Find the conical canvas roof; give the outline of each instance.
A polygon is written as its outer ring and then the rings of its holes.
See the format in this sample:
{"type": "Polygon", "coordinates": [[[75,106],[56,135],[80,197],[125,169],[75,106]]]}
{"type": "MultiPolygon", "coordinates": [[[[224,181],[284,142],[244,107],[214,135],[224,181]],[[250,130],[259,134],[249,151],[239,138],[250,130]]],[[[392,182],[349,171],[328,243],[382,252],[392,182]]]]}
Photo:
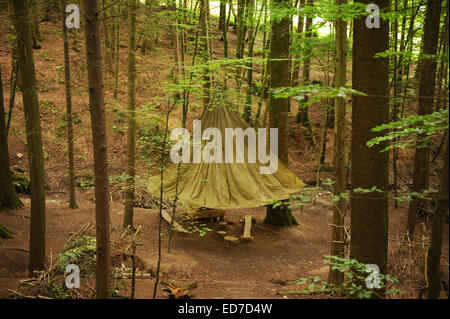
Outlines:
{"type": "MultiPolygon", "coordinates": [[[[305,184],[284,165],[278,160],[278,170],[272,174],[261,174],[259,167],[269,165],[260,163],[257,155],[255,163],[247,163],[247,153],[249,149],[248,141],[246,137],[243,151],[245,155],[245,163],[225,163],[224,159],[221,163],[181,163],[180,168],[178,187],[178,201],[196,207],[202,207],[214,209],[225,209],[259,207],[277,200],[287,199],[291,195],[299,191],[305,184]]],[[[217,106],[212,109],[206,111],[200,119],[202,133],[208,128],[216,128],[222,133],[222,153],[225,154],[225,128],[241,128],[245,130],[249,126],[242,118],[239,113],[226,106],[217,106]]],[[[173,200],[175,196],[178,164],[171,163],[165,171],[164,178],[164,198],[173,200]]],[[[150,191],[154,196],[159,195],[160,186],[159,175],[151,179],[150,191]]],[[[191,148],[191,160],[192,158],[192,146],[191,148]]],[[[233,143],[235,148],[237,144],[233,143]]]]}

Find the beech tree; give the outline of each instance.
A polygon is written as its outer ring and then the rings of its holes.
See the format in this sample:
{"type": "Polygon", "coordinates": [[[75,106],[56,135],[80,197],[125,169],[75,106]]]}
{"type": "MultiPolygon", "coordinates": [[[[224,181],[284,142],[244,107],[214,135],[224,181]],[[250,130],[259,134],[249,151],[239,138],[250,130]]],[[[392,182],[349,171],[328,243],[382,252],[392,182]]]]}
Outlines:
{"type": "MultiPolygon", "coordinates": [[[[330,255],[341,257],[344,256],[343,216],[345,211],[347,202],[340,194],[346,193],[346,185],[347,183],[345,166],[346,162],[345,150],[346,130],[346,122],[345,118],[346,110],[346,97],[335,97],[334,126],[334,175],[335,179],[333,195],[338,196],[339,200],[333,204],[333,215],[331,235],[331,244],[330,255]]],[[[335,23],[336,57],[336,63],[335,88],[339,89],[346,86],[346,69],[347,47],[347,24],[342,18],[338,18],[335,23]]],[[[330,268],[329,277],[328,281],[333,284],[340,284],[343,280],[343,273],[330,268]]],[[[336,5],[342,5],[348,2],[345,0],[336,0],[336,5]]]]}
{"type": "MultiPolygon", "coordinates": [[[[381,273],[386,273],[388,241],[388,168],[388,153],[382,151],[386,143],[370,148],[366,145],[367,141],[375,137],[377,133],[370,131],[373,127],[389,122],[389,101],[388,97],[389,87],[389,63],[388,58],[374,57],[378,53],[383,52],[389,49],[389,21],[380,18],[380,28],[367,28],[365,16],[353,19],[354,26],[353,39],[353,62],[352,77],[353,89],[366,94],[366,96],[354,94],[352,98],[351,171],[351,228],[350,257],[366,264],[377,264],[381,273]],[[359,188],[370,189],[374,186],[381,192],[358,193],[354,190],[359,188]]],[[[381,0],[376,2],[381,11],[389,8],[389,0],[381,0]]],[[[362,3],[369,4],[371,0],[363,0],[362,3]]]]}
{"type": "MultiPolygon", "coordinates": [[[[207,63],[210,58],[209,44],[208,37],[208,27],[207,0],[199,0],[199,5],[200,13],[199,17],[200,39],[199,41],[200,45],[200,55],[202,58],[203,63],[207,63]]],[[[210,101],[211,77],[210,77],[208,68],[205,68],[203,79],[203,113],[209,105],[210,101]]]]}
{"type": "Polygon", "coordinates": [[[99,9],[98,0],[83,0],[86,23],[85,28],[89,94],[89,107],[91,119],[94,161],[95,199],[96,233],[96,298],[109,298],[110,294],[111,267],[110,252],[110,192],[107,165],[107,154],[106,125],[103,80],[103,66],[101,44],[100,24],[98,15],[99,9]]]}
{"type": "Polygon", "coordinates": [[[126,174],[125,203],[125,208],[123,224],[124,228],[129,227],[133,228],[133,214],[134,202],[135,180],[135,152],[136,119],[136,0],[128,0],[128,19],[129,23],[128,42],[128,105],[127,128],[127,159],[126,174]]]}
{"type": "MultiPolygon", "coordinates": [[[[422,55],[425,55],[420,61],[419,88],[419,98],[418,115],[425,115],[433,112],[434,92],[435,88],[436,76],[437,60],[435,56],[437,52],[439,33],[441,7],[442,1],[428,0],[424,28],[422,55]]],[[[428,189],[429,183],[429,172],[430,146],[421,147],[418,142],[416,148],[414,159],[412,192],[422,192],[428,189]]],[[[412,238],[417,216],[423,214],[426,209],[424,206],[425,202],[416,197],[410,203],[408,215],[407,228],[408,235],[412,238]]],[[[424,137],[422,135],[417,138],[419,140],[424,137]]]]}
{"type": "Polygon", "coordinates": [[[10,165],[6,126],[5,117],[5,110],[4,105],[3,92],[2,71],[0,66],[0,212],[4,207],[12,209],[20,209],[23,205],[17,195],[13,184],[10,165]]]}
{"type": "Polygon", "coordinates": [[[29,7],[25,1],[13,0],[15,16],[14,20],[17,38],[18,57],[23,95],[23,105],[25,117],[27,144],[28,161],[30,177],[31,203],[30,234],[30,247],[29,270],[32,275],[34,270],[40,270],[44,269],[46,248],[46,229],[45,206],[45,192],[44,161],[38,99],[33,52],[32,46],[29,7]]]}
{"type": "MultiPolygon", "coordinates": [[[[269,124],[270,128],[278,128],[278,141],[279,159],[287,166],[289,162],[288,155],[288,124],[289,98],[275,98],[273,90],[279,87],[290,87],[290,81],[289,53],[290,39],[290,18],[287,14],[279,21],[273,19],[271,23],[270,49],[269,70],[269,97],[268,101],[269,117],[269,124]]],[[[292,214],[289,202],[284,202],[283,204],[275,208],[271,205],[267,206],[267,211],[264,222],[273,225],[286,226],[297,225],[298,223],[292,214]]],[[[289,0],[272,0],[272,8],[276,10],[276,8],[289,8],[289,0]]]]}
{"type": "Polygon", "coordinates": [[[67,128],[68,155],[69,185],[69,192],[70,196],[69,201],[69,208],[74,209],[78,207],[76,203],[75,186],[74,156],[73,133],[73,123],[72,104],[71,83],[70,62],[69,47],[68,36],[68,32],[65,21],[65,16],[66,0],[62,0],[62,9],[63,7],[62,15],[63,35],[64,57],[65,84],[66,96],[66,106],[67,128]]]}
{"type": "Polygon", "coordinates": [[[434,213],[432,225],[431,241],[427,255],[427,276],[429,285],[427,295],[428,298],[439,298],[441,287],[441,254],[445,221],[445,217],[449,209],[449,139],[447,136],[447,142],[444,162],[442,167],[440,189],[437,204],[434,213]]]}

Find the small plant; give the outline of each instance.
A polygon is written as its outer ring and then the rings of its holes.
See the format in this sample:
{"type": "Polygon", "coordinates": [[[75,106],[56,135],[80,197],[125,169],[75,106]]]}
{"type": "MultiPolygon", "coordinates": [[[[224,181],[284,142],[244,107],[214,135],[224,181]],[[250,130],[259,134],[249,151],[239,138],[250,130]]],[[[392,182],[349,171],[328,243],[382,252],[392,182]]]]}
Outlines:
{"type": "Polygon", "coordinates": [[[54,102],[49,100],[40,100],[39,102],[39,106],[42,108],[47,109],[51,109],[49,108],[54,107],[54,102]]]}
{"type": "Polygon", "coordinates": [[[372,274],[371,268],[368,264],[361,263],[355,259],[348,259],[335,256],[326,256],[324,263],[329,264],[332,270],[337,270],[344,274],[344,282],[339,285],[332,285],[327,282],[321,280],[319,276],[314,276],[306,278],[301,278],[293,283],[306,286],[302,290],[294,292],[302,294],[311,294],[316,293],[337,296],[364,299],[371,298],[375,296],[380,297],[384,297],[393,294],[397,294],[404,295],[403,291],[392,287],[392,284],[399,281],[390,275],[382,274],[376,274],[376,281],[377,285],[374,289],[368,287],[367,282],[372,274]]]}
{"type": "Polygon", "coordinates": [[[55,276],[55,277],[51,279],[49,283],[45,286],[46,293],[53,298],[58,299],[67,299],[69,296],[67,289],[61,284],[57,282],[61,282],[61,276],[55,276]]]}
{"type": "Polygon", "coordinates": [[[187,233],[198,233],[200,237],[201,237],[205,236],[207,232],[211,232],[213,230],[205,226],[207,225],[198,221],[189,221],[188,224],[187,229],[187,233]]]}
{"type": "Polygon", "coordinates": [[[96,239],[90,236],[84,236],[74,240],[68,244],[64,248],[58,257],[56,265],[56,269],[61,272],[64,273],[67,265],[73,263],[79,265],[82,272],[85,271],[90,272],[91,268],[95,265],[96,239]]]}

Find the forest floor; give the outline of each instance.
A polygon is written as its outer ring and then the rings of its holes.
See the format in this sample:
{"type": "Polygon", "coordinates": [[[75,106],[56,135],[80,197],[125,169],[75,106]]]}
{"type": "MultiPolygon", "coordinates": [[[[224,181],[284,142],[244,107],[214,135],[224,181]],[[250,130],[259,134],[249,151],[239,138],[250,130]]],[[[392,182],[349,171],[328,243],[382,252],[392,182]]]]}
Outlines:
{"type": "MultiPolygon", "coordinates": [[[[282,293],[299,287],[292,282],[302,277],[319,276],[326,281],[328,268],[322,261],[328,253],[332,202],[329,190],[319,190],[312,193],[313,202],[304,204],[303,209],[295,208],[294,214],[301,226],[289,228],[273,228],[262,224],[265,208],[227,211],[226,219],[238,220],[249,213],[257,219],[252,231],[253,240],[249,243],[239,243],[237,247],[228,246],[216,236],[216,223],[206,223],[213,231],[202,237],[196,234],[175,234],[171,253],[165,253],[168,237],[163,237],[162,279],[183,286],[197,281],[198,287],[193,294],[198,298],[284,298],[310,297],[282,293]]],[[[71,50],[71,61],[73,92],[73,109],[77,120],[74,125],[74,139],[78,201],[79,209],[67,210],[68,196],[65,123],[65,106],[62,33],[58,21],[41,22],[43,36],[42,49],[34,51],[39,94],[46,174],[47,202],[47,256],[53,256],[53,262],[71,233],[87,223],[95,221],[92,193],[92,147],[88,100],[83,32],[78,32],[79,49],[71,50]]],[[[431,227],[430,220],[417,225],[417,241],[405,248],[401,239],[406,225],[407,203],[395,210],[390,200],[390,240],[388,273],[400,279],[398,287],[404,289],[408,298],[418,298],[425,288],[424,267],[426,245],[431,227]]],[[[138,54],[137,104],[144,110],[139,114],[148,121],[138,124],[138,132],[148,133],[150,123],[162,126],[163,108],[150,110],[144,106],[156,104],[156,97],[166,96],[165,87],[174,65],[174,51],[170,44],[170,31],[168,27],[161,27],[158,43],[147,55],[138,54]]],[[[5,210],[0,213],[0,223],[17,233],[14,239],[6,240],[0,248],[0,299],[12,295],[6,289],[15,289],[20,279],[27,278],[28,256],[26,252],[9,248],[28,249],[30,198],[21,196],[26,206],[20,211],[5,210]]],[[[112,178],[124,175],[126,152],[125,115],[127,96],[127,58],[126,39],[123,35],[120,56],[119,98],[113,98],[114,78],[108,73],[105,80],[105,97],[107,110],[109,171],[112,178]]],[[[304,128],[297,124],[293,115],[290,121],[290,143],[289,148],[290,168],[309,185],[314,185],[317,177],[318,152],[314,152],[304,137],[304,128]]],[[[138,247],[138,254],[145,262],[147,267],[154,270],[157,257],[157,210],[135,208],[135,225],[144,227],[138,239],[143,245],[138,247]]],[[[18,92],[15,100],[9,139],[9,147],[11,164],[27,171],[26,142],[21,92],[18,92]]],[[[9,106],[9,76],[11,69],[11,53],[6,22],[0,26],[0,59],[5,93],[5,106],[9,106]]],[[[401,150],[399,160],[399,194],[408,192],[413,152],[401,150]]],[[[145,177],[158,172],[147,144],[138,145],[138,175],[145,177]]],[[[325,168],[320,174],[321,181],[331,178],[333,139],[331,128],[327,136],[325,168]]],[[[318,103],[309,106],[311,119],[317,134],[317,143],[321,141],[321,126],[323,122],[323,109],[318,103]]],[[[152,297],[154,279],[137,279],[136,297],[152,297]]],[[[442,261],[443,279],[448,283],[449,250],[447,225],[445,229],[442,261]]],[[[123,205],[117,201],[112,203],[111,216],[113,225],[121,225],[123,205]]],[[[215,38],[212,42],[215,57],[222,57],[222,44],[219,31],[215,27],[212,33],[215,38]]],[[[437,191],[440,160],[432,165],[431,189],[437,191]]],[[[197,117],[201,109],[201,99],[193,99],[189,121],[197,117]]],[[[177,108],[169,121],[171,128],[180,126],[181,111],[177,108]]],[[[312,79],[324,82],[323,74],[312,64],[312,79]]],[[[229,27],[230,48],[235,48],[236,36],[229,27]]],[[[255,67],[255,82],[260,79],[260,68],[255,67]]],[[[0,12],[0,19],[7,18],[0,12]]],[[[159,292],[158,296],[164,296],[165,292],[159,292]]],[[[164,223],[164,233],[168,229],[164,223]]]]}
{"type": "MultiPolygon", "coordinates": [[[[217,222],[205,222],[212,231],[201,237],[196,233],[186,234],[174,232],[171,248],[171,252],[167,253],[167,236],[163,236],[162,245],[161,280],[182,287],[194,283],[198,283],[198,288],[193,291],[194,298],[310,298],[314,296],[288,293],[300,289],[295,280],[312,276],[317,276],[326,281],[329,268],[323,261],[329,250],[329,223],[332,215],[331,202],[331,194],[322,191],[320,196],[316,194],[313,201],[300,209],[294,209],[294,215],[300,223],[299,227],[285,228],[271,227],[262,223],[266,210],[262,208],[234,210],[228,211],[224,219],[238,221],[248,213],[257,219],[252,228],[253,241],[246,243],[240,243],[236,246],[228,245],[216,235],[217,222]]],[[[13,296],[7,289],[16,289],[20,280],[28,278],[28,253],[10,248],[27,249],[29,242],[29,198],[22,198],[27,205],[23,210],[15,211],[5,210],[1,215],[1,223],[17,233],[14,239],[6,240],[0,250],[0,298],[7,298],[13,296]]],[[[400,249],[395,234],[403,232],[406,219],[406,206],[400,209],[391,208],[389,229],[390,239],[389,273],[397,275],[402,281],[395,286],[404,289],[406,298],[416,298],[423,292],[424,280],[419,274],[423,273],[424,246],[400,249]],[[407,257],[400,256],[402,250],[407,257]]],[[[80,208],[73,210],[68,209],[66,200],[56,197],[47,201],[47,256],[53,256],[53,264],[70,235],[86,224],[94,221],[94,204],[87,202],[80,203],[80,208]]],[[[158,214],[156,210],[135,208],[135,227],[143,226],[137,241],[143,244],[137,248],[137,255],[144,261],[146,268],[155,270],[158,256],[158,240],[157,236],[158,214]]],[[[152,298],[154,278],[143,279],[137,278],[136,283],[136,298],[152,298]]],[[[123,214],[123,206],[113,202],[111,209],[112,225],[121,225],[123,214]]],[[[444,280],[448,281],[448,226],[444,235],[443,258],[444,280]]],[[[119,295],[129,295],[130,282],[128,278],[119,295]]],[[[168,297],[159,285],[158,298],[168,297]]],[[[418,229],[417,239],[425,236],[422,230],[418,229]]],[[[168,233],[168,225],[164,222],[163,235],[168,233]]],[[[236,231],[242,232],[242,227],[235,225],[236,231]]],[[[427,229],[431,226],[425,223],[427,229]]]]}

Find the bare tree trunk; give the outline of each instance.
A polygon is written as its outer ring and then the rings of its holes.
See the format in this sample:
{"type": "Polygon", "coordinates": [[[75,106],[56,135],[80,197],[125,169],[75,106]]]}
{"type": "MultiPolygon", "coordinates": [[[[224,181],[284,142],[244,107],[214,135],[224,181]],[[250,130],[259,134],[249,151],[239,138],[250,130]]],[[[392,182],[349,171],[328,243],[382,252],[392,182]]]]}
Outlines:
{"type": "Polygon", "coordinates": [[[247,0],[237,0],[238,7],[237,12],[236,22],[238,30],[238,34],[236,48],[236,59],[241,59],[243,58],[243,54],[242,50],[245,36],[244,31],[244,23],[245,5],[245,1],[247,0]]]}
{"type": "MultiPolygon", "coordinates": [[[[366,145],[367,141],[378,135],[370,130],[376,126],[389,122],[389,63],[388,58],[374,58],[375,54],[389,49],[389,20],[380,19],[380,28],[367,28],[364,17],[354,19],[353,50],[353,89],[367,94],[367,96],[353,95],[352,102],[351,177],[352,192],[351,199],[351,230],[350,257],[366,264],[376,264],[379,268],[381,273],[386,273],[388,241],[388,224],[389,160],[387,152],[379,152],[386,146],[385,144],[370,148],[366,145]],[[374,186],[382,192],[373,192],[362,194],[352,191],[357,188],[369,189],[374,186]]],[[[389,8],[389,0],[381,0],[377,2],[381,12],[389,8]]],[[[366,4],[370,4],[371,0],[362,0],[366,4]]]]}
{"type": "MultiPolygon", "coordinates": [[[[435,87],[437,62],[435,57],[424,58],[420,61],[419,98],[419,104],[418,115],[424,115],[429,114],[433,112],[434,91],[435,87]]],[[[427,10],[425,20],[422,55],[435,55],[437,51],[439,33],[440,17],[442,3],[440,1],[428,0],[427,5],[427,10]]],[[[429,183],[429,174],[430,146],[420,148],[416,147],[413,172],[413,182],[412,191],[417,192],[421,192],[428,189],[429,183]]],[[[417,217],[423,215],[426,209],[424,201],[416,197],[410,203],[409,208],[407,226],[407,230],[408,236],[412,237],[413,235],[417,217]]],[[[423,138],[423,136],[418,136],[418,139],[423,138]]],[[[418,141],[417,146],[422,142],[418,141]]]]}
{"type": "MultiPolygon", "coordinates": [[[[203,59],[203,63],[207,63],[210,57],[209,54],[209,42],[207,38],[208,33],[207,28],[208,28],[207,23],[207,11],[206,0],[200,0],[200,15],[199,19],[200,27],[200,39],[201,55],[203,59]]],[[[203,105],[204,103],[203,113],[209,105],[210,97],[211,79],[209,75],[209,70],[206,69],[203,78],[203,83],[204,81],[203,88],[204,88],[203,95],[203,105]]]]}
{"type": "Polygon", "coordinates": [[[443,99],[445,104],[445,96],[448,95],[443,92],[442,86],[446,84],[448,69],[446,66],[448,59],[448,52],[449,32],[448,27],[449,29],[449,1],[447,1],[445,18],[444,23],[444,27],[441,32],[440,41],[441,53],[440,62],[438,78],[437,77],[438,84],[438,88],[436,106],[436,111],[439,111],[441,107],[441,102],[443,99]],[[446,95],[443,97],[444,93],[446,95]]]}
{"type": "Polygon", "coordinates": [[[218,29],[222,31],[226,23],[226,0],[220,0],[219,11],[219,22],[218,29]]]}
{"type": "MultiPolygon", "coordinates": [[[[268,66],[267,68],[268,63],[264,61],[262,67],[261,82],[261,86],[260,93],[257,110],[255,117],[254,125],[255,129],[261,125],[265,128],[265,122],[264,124],[260,121],[260,117],[262,106],[265,96],[266,92],[267,80],[268,66]]],[[[267,0],[263,0],[263,11],[264,16],[263,20],[264,26],[262,44],[262,60],[266,59],[267,37],[267,19],[268,13],[267,4],[267,0]]],[[[267,107],[264,109],[267,111],[267,107]]]]}
{"type": "MultiPolygon", "coordinates": [[[[120,53],[120,43],[121,39],[120,28],[120,1],[117,5],[116,13],[117,17],[114,18],[115,20],[114,32],[116,33],[115,40],[115,55],[114,53],[115,63],[114,78],[115,82],[114,87],[114,91],[113,95],[115,99],[116,98],[118,97],[119,75],[120,53]]],[[[146,40],[144,40],[145,44],[146,40]]]]}
{"type": "Polygon", "coordinates": [[[40,25],[40,21],[39,10],[40,12],[39,4],[39,0],[33,0],[32,2],[31,0],[32,16],[32,32],[33,48],[35,49],[39,49],[41,48],[40,44],[41,38],[40,25]]]}
{"type": "Polygon", "coordinates": [[[431,242],[428,250],[427,259],[428,293],[427,298],[439,298],[441,283],[441,263],[440,263],[445,217],[449,209],[449,138],[447,138],[447,144],[445,154],[445,158],[441,173],[441,181],[438,202],[434,213],[432,225],[431,242]]]}
{"type": "Polygon", "coordinates": [[[106,123],[102,69],[103,65],[99,16],[98,17],[99,7],[98,0],[83,0],[85,11],[86,24],[85,28],[86,38],[86,47],[88,70],[89,102],[93,140],[95,191],[96,237],[96,298],[110,298],[111,265],[110,254],[110,207],[109,200],[110,194],[107,164],[107,152],[106,123]]]}
{"type": "MultiPolygon", "coordinates": [[[[307,128],[307,138],[311,146],[315,149],[313,126],[309,118],[308,105],[303,105],[309,101],[306,96],[302,102],[299,102],[299,107],[297,115],[297,122],[301,124],[307,128]]],[[[306,56],[303,63],[303,85],[308,85],[310,80],[311,54],[311,44],[307,41],[305,42],[306,50],[306,56]]],[[[305,38],[312,38],[312,27],[313,17],[306,17],[305,32],[305,38]]],[[[313,0],[307,0],[307,6],[313,6],[313,0]]]]}
{"type": "Polygon", "coordinates": [[[14,0],[15,25],[18,41],[18,54],[22,87],[23,89],[23,102],[26,125],[27,147],[30,176],[31,200],[30,239],[30,249],[29,270],[32,275],[34,270],[42,270],[45,266],[46,240],[45,195],[44,160],[43,153],[38,98],[35,73],[34,60],[32,46],[30,20],[27,3],[24,1],[14,0]]]}
{"type": "Polygon", "coordinates": [[[7,132],[5,122],[5,112],[3,94],[2,72],[0,67],[0,211],[5,207],[12,209],[19,209],[23,207],[23,205],[16,193],[14,187],[11,174],[7,136],[7,132]]]}
{"type": "MultiPolygon", "coordinates": [[[[292,86],[297,86],[299,83],[300,66],[301,62],[297,62],[293,63],[293,69],[291,83],[292,81],[292,86]]],[[[303,31],[304,23],[304,17],[303,15],[299,13],[298,19],[297,30],[297,40],[301,39],[303,31]]],[[[303,8],[305,4],[306,0],[300,0],[299,8],[303,8]]],[[[297,56],[293,58],[299,58],[299,56],[297,56]]]]}
{"type": "MultiPolygon", "coordinates": [[[[252,122],[252,113],[251,115],[252,107],[253,81],[253,63],[250,61],[247,65],[247,84],[246,101],[244,110],[243,115],[244,120],[251,124],[252,122]]],[[[248,6],[247,8],[248,12],[248,16],[250,23],[249,33],[248,40],[248,58],[252,59],[253,57],[254,41],[253,37],[254,27],[254,18],[255,4],[255,0],[248,0],[248,6]]]]}
{"type": "Polygon", "coordinates": [[[75,186],[74,159],[73,132],[72,105],[71,84],[70,65],[69,48],[68,37],[68,33],[65,21],[65,14],[66,0],[62,0],[62,7],[63,35],[64,57],[65,84],[66,96],[66,105],[67,127],[68,151],[68,159],[69,181],[69,192],[70,196],[69,201],[69,208],[74,209],[78,207],[76,203],[75,186]]]}
{"type": "MultiPolygon", "coordinates": [[[[343,229],[344,215],[347,203],[345,199],[339,195],[346,193],[346,160],[345,151],[346,129],[346,122],[345,118],[346,110],[346,97],[335,97],[334,124],[334,174],[335,180],[333,194],[335,196],[339,196],[339,201],[334,202],[331,235],[331,242],[330,255],[344,257],[344,234],[343,229]]],[[[335,23],[336,61],[335,88],[346,87],[346,71],[347,49],[347,23],[339,17],[335,23]]],[[[343,282],[343,273],[337,270],[333,270],[330,268],[328,280],[330,284],[339,284],[343,282]]],[[[336,0],[336,5],[345,5],[348,0],[336,0]]]]}
{"type": "Polygon", "coordinates": [[[133,228],[133,213],[134,203],[135,181],[135,152],[136,112],[136,0],[128,0],[128,19],[129,23],[128,54],[128,106],[127,129],[127,161],[126,174],[125,203],[125,208],[123,224],[124,229],[128,227],[133,228]]]}
{"type": "MultiPolygon", "coordinates": [[[[226,11],[224,8],[224,16],[220,26],[221,26],[222,36],[223,40],[224,58],[228,58],[228,31],[229,21],[225,19],[226,15],[226,11]]],[[[221,0],[221,5],[222,7],[222,2],[225,9],[226,7],[226,0],[221,0]]],[[[231,7],[230,10],[231,12],[231,7]]]]}
{"type": "MultiPolygon", "coordinates": [[[[270,89],[274,89],[281,87],[288,87],[290,83],[289,53],[290,39],[290,18],[286,16],[280,21],[273,20],[271,26],[269,72],[269,85],[270,89]]],[[[289,98],[275,98],[271,90],[269,96],[268,106],[269,110],[269,124],[271,128],[278,128],[278,157],[286,166],[289,163],[288,156],[288,144],[289,140],[288,125],[288,116],[289,98]]],[[[297,225],[298,223],[292,214],[289,202],[285,202],[277,208],[273,208],[270,204],[267,208],[267,211],[264,222],[272,225],[285,226],[297,225]]],[[[272,0],[274,4],[284,8],[289,8],[289,0],[272,0]]]]}

